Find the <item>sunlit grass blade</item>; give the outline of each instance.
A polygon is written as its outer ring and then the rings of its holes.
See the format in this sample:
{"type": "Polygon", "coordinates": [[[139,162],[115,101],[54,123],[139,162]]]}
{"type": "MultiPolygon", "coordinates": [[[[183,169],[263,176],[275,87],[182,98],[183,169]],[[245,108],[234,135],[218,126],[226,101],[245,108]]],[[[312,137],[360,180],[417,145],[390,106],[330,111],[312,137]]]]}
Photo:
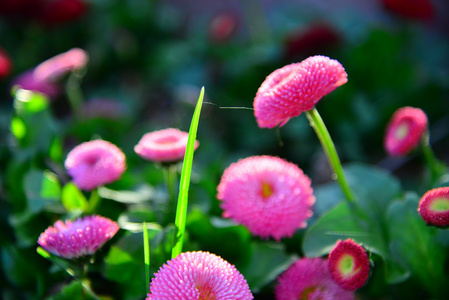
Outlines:
{"type": "Polygon", "coordinates": [[[200,114],[204,96],[204,86],[200,93],[190,126],[188,139],[180,180],[178,200],[175,222],[175,236],[174,245],[172,249],[172,258],[174,258],[182,252],[183,239],[184,235],[187,212],[188,199],[188,195],[194,151],[194,146],[196,138],[200,114]]]}
{"type": "Polygon", "coordinates": [[[146,222],[143,222],[143,233],[144,253],[144,257],[145,271],[146,285],[146,289],[147,295],[149,292],[150,272],[150,250],[148,232],[147,226],[146,222]]]}

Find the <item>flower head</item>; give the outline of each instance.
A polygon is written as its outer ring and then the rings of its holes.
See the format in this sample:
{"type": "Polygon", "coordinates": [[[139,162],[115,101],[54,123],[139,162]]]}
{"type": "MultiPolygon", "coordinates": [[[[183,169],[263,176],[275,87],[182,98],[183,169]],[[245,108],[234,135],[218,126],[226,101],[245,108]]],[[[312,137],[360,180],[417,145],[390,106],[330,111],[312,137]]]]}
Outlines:
{"type": "Polygon", "coordinates": [[[11,59],[6,51],[4,51],[1,47],[0,49],[0,79],[6,77],[10,74],[12,67],[12,63],[11,59]]]}
{"type": "Polygon", "coordinates": [[[231,12],[221,12],[214,16],[210,23],[209,28],[209,35],[211,40],[218,43],[227,41],[236,33],[239,24],[239,20],[236,14],[231,12]]]}
{"type": "Polygon", "coordinates": [[[40,236],[38,240],[39,245],[49,252],[55,255],[70,259],[78,258],[84,256],[93,254],[117,233],[119,227],[117,223],[107,218],[96,215],[92,215],[72,221],[68,220],[64,222],[60,220],[56,221],[53,226],[48,227],[40,236]]]}
{"type": "Polygon", "coordinates": [[[302,56],[308,56],[314,53],[321,53],[327,51],[340,42],[340,36],[333,26],[323,23],[309,24],[307,27],[296,30],[289,34],[285,42],[285,56],[290,59],[302,56]]]}
{"type": "Polygon", "coordinates": [[[68,51],[57,55],[39,64],[34,70],[34,75],[36,80],[53,82],[58,80],[61,77],[68,73],[85,67],[88,61],[88,57],[87,53],[83,50],[79,48],[73,48],[68,51]]]}
{"type": "Polygon", "coordinates": [[[312,56],[299,63],[295,63],[288,65],[276,70],[267,77],[258,90],[253,105],[254,105],[256,121],[260,127],[272,128],[276,126],[283,126],[290,118],[298,116],[305,111],[311,110],[321,98],[343,84],[347,82],[347,75],[342,65],[337,61],[324,56],[312,56]]]}
{"type": "Polygon", "coordinates": [[[394,13],[400,16],[412,19],[420,20],[424,21],[433,18],[434,14],[434,10],[433,8],[432,1],[426,0],[382,0],[383,4],[385,8],[394,13]]]}
{"type": "Polygon", "coordinates": [[[442,188],[437,188],[427,191],[422,197],[419,203],[418,211],[422,218],[427,224],[440,227],[445,227],[449,226],[449,187],[440,187],[442,188]]]}
{"type": "Polygon", "coordinates": [[[386,133],[384,139],[384,145],[388,154],[392,156],[402,156],[407,154],[418,146],[424,133],[427,128],[427,116],[421,109],[410,107],[402,107],[395,111],[387,126],[386,133]]]}
{"type": "Polygon", "coordinates": [[[221,206],[224,211],[223,215],[245,226],[255,235],[265,238],[272,237],[277,240],[284,237],[292,236],[296,230],[306,226],[306,220],[312,216],[311,208],[315,201],[310,179],[305,175],[301,169],[294,164],[277,157],[267,156],[253,156],[241,160],[229,166],[225,171],[217,188],[218,192],[217,198],[222,201],[221,206]]]}
{"type": "Polygon", "coordinates": [[[65,167],[68,173],[73,179],[76,185],[83,190],[91,190],[99,186],[114,182],[120,178],[126,168],[125,155],[118,147],[111,143],[103,140],[95,140],[93,141],[85,142],[72,149],[67,156],[65,163],[65,167]]]}
{"type": "MultiPolygon", "coordinates": [[[[179,130],[174,128],[170,128],[152,132],[145,134],[134,148],[135,152],[140,156],[145,159],[156,162],[172,162],[182,160],[184,157],[188,139],[188,133],[179,130]]],[[[195,140],[195,150],[199,147],[199,142],[195,140]]]]}
{"type": "Polygon", "coordinates": [[[214,299],[229,300],[246,300],[253,299],[253,296],[244,277],[238,271],[235,267],[220,257],[210,253],[201,251],[197,252],[188,252],[182,253],[162,266],[151,281],[149,294],[147,300],[210,300],[214,299]]]}
{"type": "Polygon", "coordinates": [[[275,292],[276,300],[307,299],[336,300],[351,300],[355,298],[353,292],[344,290],[335,283],[330,276],[327,259],[326,261],[321,258],[302,258],[293,263],[284,273],[279,276],[277,285],[275,287],[275,292]]]}
{"type": "Polygon", "coordinates": [[[333,280],[341,287],[346,290],[353,291],[363,286],[368,278],[369,276],[370,265],[368,256],[364,248],[351,239],[348,239],[344,241],[339,240],[329,255],[328,262],[330,274],[333,280]]]}
{"type": "Polygon", "coordinates": [[[77,19],[83,15],[87,11],[88,7],[85,0],[53,0],[49,1],[44,1],[44,5],[42,5],[41,12],[39,15],[39,20],[44,24],[48,26],[52,26],[65,23],[77,19]]]}
{"type": "Polygon", "coordinates": [[[28,70],[21,74],[16,77],[13,81],[12,86],[18,86],[23,89],[41,93],[46,95],[50,98],[55,98],[60,94],[61,90],[59,85],[55,83],[38,79],[34,75],[34,70],[28,70]]]}

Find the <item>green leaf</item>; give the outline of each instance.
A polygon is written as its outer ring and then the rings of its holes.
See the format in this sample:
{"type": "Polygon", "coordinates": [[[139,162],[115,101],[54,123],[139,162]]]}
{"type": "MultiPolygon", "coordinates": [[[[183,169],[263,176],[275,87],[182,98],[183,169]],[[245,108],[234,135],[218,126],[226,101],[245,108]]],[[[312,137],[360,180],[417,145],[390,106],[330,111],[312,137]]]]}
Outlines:
{"type": "Polygon", "coordinates": [[[244,267],[240,267],[239,270],[247,281],[252,292],[256,293],[263,287],[274,280],[292,264],[297,258],[296,256],[286,254],[282,244],[271,242],[252,242],[250,248],[251,253],[251,258],[244,267]]]}
{"type": "Polygon", "coordinates": [[[25,137],[27,133],[27,129],[25,124],[21,118],[17,117],[13,117],[11,121],[11,130],[14,136],[17,140],[21,140],[25,137]]]}
{"type": "Polygon", "coordinates": [[[200,93],[191,123],[183,164],[180,181],[179,193],[177,206],[175,223],[176,231],[175,243],[172,250],[172,259],[182,252],[182,247],[183,243],[186,219],[187,215],[188,195],[193,160],[194,148],[199,120],[201,110],[204,96],[204,86],[200,93]]]}
{"type": "Polygon", "coordinates": [[[27,200],[28,209],[33,213],[37,213],[47,207],[52,206],[57,208],[60,205],[59,200],[61,196],[61,189],[60,184],[55,174],[47,170],[43,171],[37,170],[30,170],[26,175],[24,179],[24,189],[26,194],[27,200]]]}
{"type": "Polygon", "coordinates": [[[84,211],[88,209],[88,202],[83,194],[73,182],[69,182],[63,187],[62,192],[62,203],[68,212],[80,211],[84,211]]]}
{"type": "Polygon", "coordinates": [[[413,275],[417,277],[427,290],[437,298],[443,297],[446,286],[449,279],[445,272],[444,263],[447,257],[447,248],[443,247],[437,240],[440,229],[426,225],[417,212],[419,197],[414,193],[407,193],[404,199],[399,199],[394,202],[388,210],[387,215],[389,233],[391,238],[390,247],[392,256],[405,268],[409,269],[413,275]]]}
{"type": "Polygon", "coordinates": [[[18,89],[15,93],[14,103],[14,107],[16,111],[19,115],[31,114],[39,112],[48,108],[49,104],[49,99],[44,94],[22,89],[18,89]]]}
{"type": "Polygon", "coordinates": [[[53,296],[46,298],[46,300],[77,300],[81,299],[88,300],[93,300],[97,299],[91,296],[85,291],[81,282],[73,280],[69,284],[65,285],[59,293],[53,296]]]}

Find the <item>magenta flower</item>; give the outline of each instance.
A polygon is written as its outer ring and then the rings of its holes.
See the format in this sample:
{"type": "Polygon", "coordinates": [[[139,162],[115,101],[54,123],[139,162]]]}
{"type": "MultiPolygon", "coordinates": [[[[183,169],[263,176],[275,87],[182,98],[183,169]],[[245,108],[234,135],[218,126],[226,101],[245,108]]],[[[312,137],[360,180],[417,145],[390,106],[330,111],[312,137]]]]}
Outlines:
{"type": "MultiPolygon", "coordinates": [[[[173,162],[181,160],[184,158],[188,137],[188,133],[179,130],[174,128],[170,128],[152,132],[145,134],[134,148],[135,152],[140,156],[145,159],[156,162],[173,162]]],[[[195,150],[199,147],[199,142],[195,140],[195,150]]]]}
{"type": "Polygon", "coordinates": [[[328,260],[328,264],[331,277],[339,286],[348,291],[354,291],[363,286],[366,282],[369,276],[370,264],[368,256],[364,248],[351,239],[348,239],[344,241],[339,240],[329,255],[328,260]]]}
{"type": "Polygon", "coordinates": [[[0,79],[7,77],[11,72],[13,66],[12,61],[9,55],[4,49],[0,48],[0,79]]]}
{"type": "Polygon", "coordinates": [[[118,147],[104,140],[95,140],[80,144],[70,151],[65,162],[65,167],[75,183],[80,189],[89,191],[95,188],[118,180],[126,169],[125,155],[118,147]]]}
{"type": "Polygon", "coordinates": [[[73,48],[68,51],[57,55],[41,63],[35,68],[34,73],[35,78],[40,81],[47,81],[52,82],[56,81],[66,74],[70,72],[84,68],[87,64],[88,60],[88,55],[84,50],[77,48],[73,48]]]}
{"type": "Polygon", "coordinates": [[[272,237],[277,240],[284,237],[291,237],[297,229],[306,227],[306,220],[312,216],[311,208],[315,201],[310,179],[305,175],[301,169],[294,164],[277,157],[265,156],[252,156],[230,165],[225,171],[217,188],[218,192],[217,198],[222,201],[221,206],[224,211],[223,216],[231,219],[247,227],[253,234],[266,238],[272,237]]]}
{"type": "Polygon", "coordinates": [[[427,191],[422,197],[419,203],[418,211],[424,221],[429,225],[440,227],[445,227],[449,226],[449,187],[440,187],[427,191]]]}
{"type": "Polygon", "coordinates": [[[53,226],[48,227],[40,236],[38,240],[38,244],[47,251],[55,255],[63,257],[68,259],[72,259],[93,254],[117,233],[119,227],[117,223],[107,218],[96,215],[92,215],[72,221],[68,220],[64,222],[60,220],[56,221],[53,226]]]}
{"type": "Polygon", "coordinates": [[[421,109],[410,107],[402,107],[395,111],[387,126],[386,133],[384,139],[384,145],[388,154],[392,156],[402,156],[407,154],[418,146],[427,127],[427,116],[421,109]]]}
{"type": "Polygon", "coordinates": [[[355,299],[354,293],[343,289],[336,284],[332,279],[329,272],[327,259],[326,261],[321,258],[302,258],[293,263],[284,273],[279,276],[277,285],[275,287],[275,296],[276,300],[309,299],[332,300],[350,300],[355,299]]]}
{"type": "Polygon", "coordinates": [[[182,253],[162,266],[151,281],[150,288],[150,292],[145,300],[210,300],[214,299],[227,300],[242,300],[253,299],[253,296],[245,279],[238,271],[235,267],[220,257],[210,253],[200,251],[198,252],[188,252],[182,253]]]}
{"type": "Polygon", "coordinates": [[[13,81],[12,86],[17,86],[22,89],[29,90],[35,92],[39,92],[46,95],[50,98],[55,98],[60,94],[61,90],[59,85],[55,83],[47,81],[41,80],[35,77],[34,70],[28,70],[21,74],[16,77],[13,81]]]}
{"type": "Polygon", "coordinates": [[[258,90],[253,105],[254,105],[256,121],[260,127],[272,128],[276,126],[282,126],[286,124],[290,118],[298,116],[305,111],[311,110],[321,98],[343,84],[347,82],[347,75],[342,65],[337,61],[324,56],[312,56],[299,63],[295,63],[288,65],[276,70],[267,77],[258,90]]]}

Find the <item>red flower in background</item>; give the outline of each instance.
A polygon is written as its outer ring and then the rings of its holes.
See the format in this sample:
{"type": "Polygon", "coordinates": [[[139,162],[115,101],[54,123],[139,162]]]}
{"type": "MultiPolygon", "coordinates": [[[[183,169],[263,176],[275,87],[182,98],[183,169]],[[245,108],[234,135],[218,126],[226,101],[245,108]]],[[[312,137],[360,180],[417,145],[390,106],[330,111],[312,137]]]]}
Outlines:
{"type": "Polygon", "coordinates": [[[318,23],[316,24],[311,24],[310,26],[296,30],[287,36],[285,43],[285,50],[284,48],[285,55],[289,60],[299,56],[307,57],[317,53],[324,53],[340,42],[340,35],[329,25],[324,23],[318,23]]]}
{"type": "Polygon", "coordinates": [[[211,40],[218,43],[227,41],[234,35],[237,30],[239,21],[237,15],[231,12],[221,12],[213,17],[210,23],[209,28],[209,36],[211,40]]]}
{"type": "Polygon", "coordinates": [[[426,114],[420,108],[408,107],[402,107],[395,111],[387,126],[386,133],[384,139],[384,146],[387,153],[391,156],[402,156],[407,154],[418,146],[427,127],[428,120],[426,114]]]}
{"type": "Polygon", "coordinates": [[[422,20],[428,20],[434,18],[434,10],[431,1],[427,0],[381,0],[386,9],[398,15],[409,18],[413,19],[422,20]]]}
{"type": "Polygon", "coordinates": [[[4,51],[1,47],[0,49],[0,79],[6,77],[10,74],[12,67],[12,63],[10,58],[6,51],[4,51]]]}
{"type": "Polygon", "coordinates": [[[49,1],[46,1],[39,16],[39,20],[44,24],[50,26],[65,23],[77,19],[83,15],[87,10],[87,4],[82,0],[53,0],[49,1]]]}

